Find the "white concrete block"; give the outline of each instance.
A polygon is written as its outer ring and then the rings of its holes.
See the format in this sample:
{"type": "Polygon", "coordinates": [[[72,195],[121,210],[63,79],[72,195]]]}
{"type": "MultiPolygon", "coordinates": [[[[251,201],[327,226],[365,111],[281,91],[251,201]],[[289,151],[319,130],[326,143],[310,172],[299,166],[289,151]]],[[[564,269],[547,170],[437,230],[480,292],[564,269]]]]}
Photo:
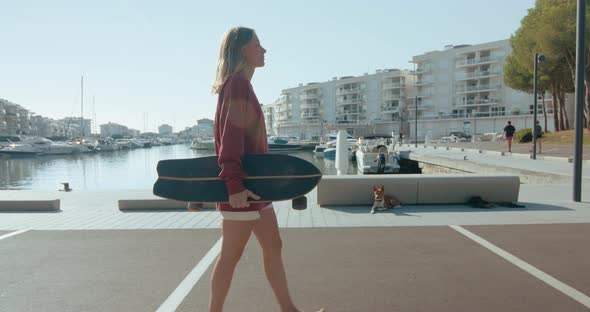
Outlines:
{"type": "Polygon", "coordinates": [[[54,200],[0,200],[0,212],[24,212],[47,211],[60,211],[60,202],[59,198],[54,200]]]}

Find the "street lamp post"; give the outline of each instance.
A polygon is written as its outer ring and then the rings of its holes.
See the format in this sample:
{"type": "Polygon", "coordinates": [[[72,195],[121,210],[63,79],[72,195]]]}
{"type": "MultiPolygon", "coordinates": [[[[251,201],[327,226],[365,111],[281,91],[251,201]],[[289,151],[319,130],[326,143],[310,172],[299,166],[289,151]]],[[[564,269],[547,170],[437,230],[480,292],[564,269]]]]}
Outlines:
{"type": "Polygon", "coordinates": [[[415,103],[415,148],[417,148],[418,138],[418,132],[417,134],[418,128],[418,96],[419,90],[417,85],[417,81],[416,62],[412,61],[411,61],[414,65],[414,84],[416,88],[415,103]]]}
{"type": "Polygon", "coordinates": [[[418,109],[418,94],[416,94],[415,101],[415,147],[417,148],[418,135],[417,130],[418,132],[418,115],[417,117],[418,109]]]}
{"type": "Polygon", "coordinates": [[[541,62],[545,61],[545,56],[541,54],[537,53],[535,53],[534,66],[534,104],[533,111],[534,118],[533,123],[532,134],[533,144],[533,148],[532,159],[536,160],[536,145],[535,129],[537,122],[537,102],[538,82],[537,84],[538,78],[538,63],[541,62]]]}
{"type": "Polygon", "coordinates": [[[585,43],[586,27],[586,0],[577,0],[576,55],[575,98],[575,135],[573,184],[573,200],[576,202],[581,202],[582,180],[583,138],[583,123],[584,99],[585,53],[586,41],[585,43]]]}

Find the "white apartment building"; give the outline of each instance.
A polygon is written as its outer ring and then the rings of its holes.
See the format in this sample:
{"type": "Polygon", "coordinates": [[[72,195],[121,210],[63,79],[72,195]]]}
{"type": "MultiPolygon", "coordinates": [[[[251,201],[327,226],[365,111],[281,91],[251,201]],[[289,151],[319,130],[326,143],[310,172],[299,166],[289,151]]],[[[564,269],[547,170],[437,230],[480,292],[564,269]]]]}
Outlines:
{"type": "Polygon", "coordinates": [[[340,77],[334,77],[329,81],[321,83],[313,83],[301,84],[297,87],[283,90],[279,99],[271,105],[263,108],[265,115],[267,127],[273,129],[269,133],[285,136],[293,136],[309,140],[316,140],[323,134],[343,129],[356,136],[375,132],[376,123],[382,120],[399,122],[401,110],[406,101],[407,85],[413,82],[414,78],[408,70],[387,69],[379,70],[373,74],[367,74],[357,77],[350,76],[340,77]]]}
{"type": "Polygon", "coordinates": [[[214,135],[214,120],[213,120],[205,118],[197,120],[197,125],[196,125],[190,128],[190,135],[194,137],[213,137],[214,135]]]}
{"type": "Polygon", "coordinates": [[[263,113],[265,118],[265,122],[266,130],[268,135],[276,135],[277,133],[275,132],[274,125],[274,105],[266,105],[266,106],[261,104],[262,106],[263,113]]]}
{"type": "Polygon", "coordinates": [[[100,126],[100,130],[101,136],[105,137],[109,137],[114,135],[118,135],[125,136],[129,135],[129,130],[127,126],[122,125],[115,123],[109,122],[109,123],[101,125],[100,126]]]}
{"type": "Polygon", "coordinates": [[[91,131],[92,119],[84,119],[80,117],[66,117],[58,121],[65,126],[67,135],[70,136],[81,136],[79,137],[91,136],[91,131]]]}
{"type": "MultiPolygon", "coordinates": [[[[361,76],[333,78],[328,82],[301,84],[297,87],[283,90],[279,99],[273,104],[264,108],[267,127],[273,130],[268,133],[300,137],[304,139],[315,139],[322,133],[343,129],[355,136],[372,133],[397,134],[401,133],[406,137],[415,137],[416,119],[418,127],[417,134],[419,138],[429,137],[434,138],[444,136],[453,131],[464,131],[470,134],[492,132],[501,132],[507,121],[511,120],[517,129],[532,126],[533,96],[504,86],[502,73],[505,60],[511,49],[508,39],[475,45],[446,46],[443,51],[434,51],[413,57],[414,70],[385,69],[361,76]]],[[[549,117],[548,130],[553,130],[550,96],[545,97],[549,117]]],[[[539,100],[538,113],[542,116],[542,106],[539,100]]]]}
{"type": "Polygon", "coordinates": [[[91,129],[92,119],[83,119],[79,117],[67,117],[60,120],[56,120],[38,115],[36,115],[20,105],[16,104],[4,99],[0,99],[0,135],[32,135],[46,137],[66,137],[87,136],[91,135],[91,129]]]}
{"type": "Polygon", "coordinates": [[[31,124],[28,110],[24,108],[19,105],[3,99],[0,99],[0,135],[6,135],[29,134],[31,131],[31,124]]]}
{"type": "Polygon", "coordinates": [[[173,129],[172,126],[165,124],[158,126],[158,131],[160,135],[168,135],[173,133],[173,129]]]}

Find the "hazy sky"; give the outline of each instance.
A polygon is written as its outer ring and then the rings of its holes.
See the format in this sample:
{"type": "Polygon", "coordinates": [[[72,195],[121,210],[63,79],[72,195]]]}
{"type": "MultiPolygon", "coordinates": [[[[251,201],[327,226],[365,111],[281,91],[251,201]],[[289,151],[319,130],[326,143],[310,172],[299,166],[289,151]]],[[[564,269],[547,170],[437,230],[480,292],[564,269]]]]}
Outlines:
{"type": "Polygon", "coordinates": [[[267,51],[265,67],[257,70],[252,82],[259,99],[264,104],[271,104],[280,94],[282,89],[296,86],[300,83],[328,81],[333,76],[357,75],[385,68],[412,69],[411,57],[452,44],[476,44],[509,38],[520,25],[520,21],[534,5],[535,0],[461,0],[307,1],[150,1],[103,0],[99,1],[30,0],[0,0],[0,97],[20,105],[38,114],[53,118],[80,115],[80,77],[84,75],[84,117],[91,117],[94,95],[96,117],[99,125],[111,121],[141,130],[154,131],[159,124],[168,123],[177,131],[194,124],[201,118],[213,118],[217,97],[209,92],[214,77],[221,34],[230,27],[240,25],[254,28],[267,51]]]}

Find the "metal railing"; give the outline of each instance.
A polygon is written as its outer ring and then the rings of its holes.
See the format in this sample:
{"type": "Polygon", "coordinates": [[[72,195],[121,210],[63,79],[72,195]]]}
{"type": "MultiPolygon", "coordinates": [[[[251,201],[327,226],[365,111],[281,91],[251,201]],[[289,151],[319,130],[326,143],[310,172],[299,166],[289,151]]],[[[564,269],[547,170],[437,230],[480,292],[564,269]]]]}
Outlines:
{"type": "Polygon", "coordinates": [[[479,64],[483,63],[496,62],[500,59],[496,57],[487,56],[485,57],[475,58],[457,61],[456,66],[476,65],[479,64]]]}
{"type": "Polygon", "coordinates": [[[465,73],[461,74],[456,76],[456,79],[460,80],[462,79],[466,79],[480,77],[486,77],[490,76],[499,75],[501,72],[497,70],[492,70],[494,71],[481,71],[465,73]]]}
{"type": "Polygon", "coordinates": [[[499,90],[502,86],[498,84],[499,85],[490,85],[470,86],[459,86],[457,87],[457,91],[458,93],[475,92],[487,90],[496,91],[494,90],[499,90]]]}
{"type": "Polygon", "coordinates": [[[360,93],[364,91],[364,89],[360,88],[339,88],[336,90],[336,94],[339,95],[352,94],[356,93],[360,93]]]}

